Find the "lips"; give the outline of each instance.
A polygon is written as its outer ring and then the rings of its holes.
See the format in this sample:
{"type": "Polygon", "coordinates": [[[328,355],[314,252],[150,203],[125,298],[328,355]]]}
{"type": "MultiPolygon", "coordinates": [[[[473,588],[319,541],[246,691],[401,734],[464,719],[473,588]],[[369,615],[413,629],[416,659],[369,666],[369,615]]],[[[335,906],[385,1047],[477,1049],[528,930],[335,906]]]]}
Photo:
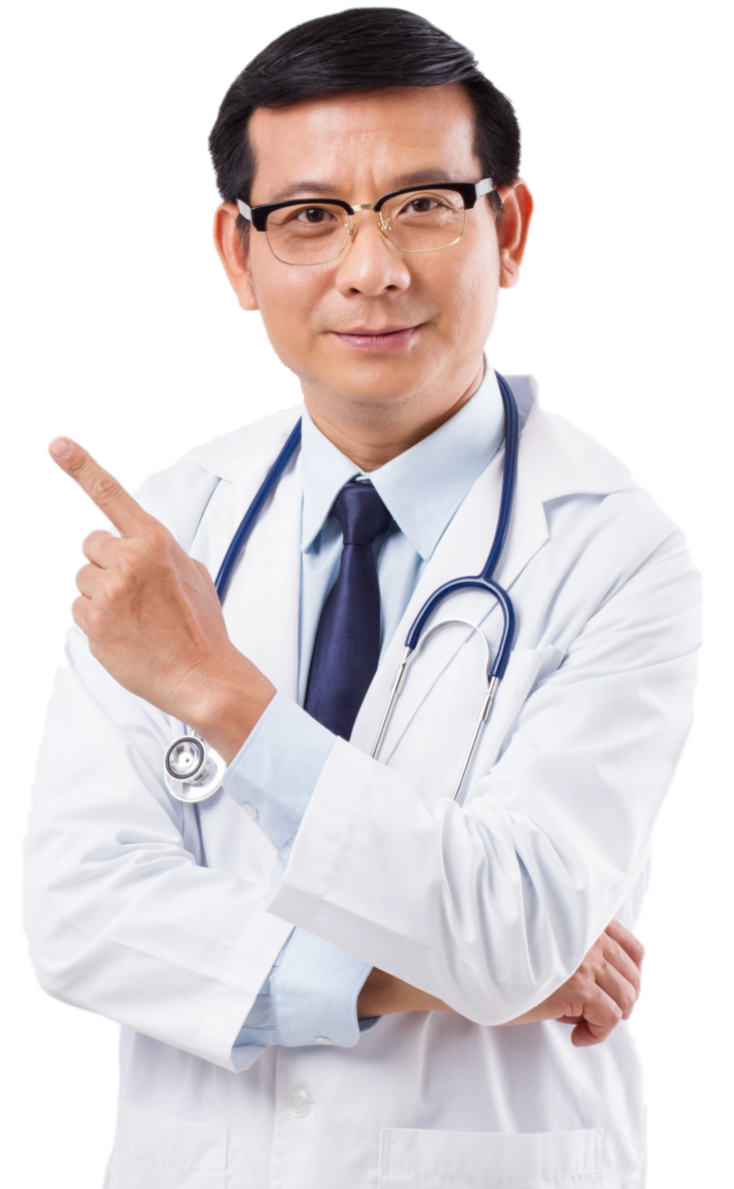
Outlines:
{"type": "Polygon", "coordinates": [[[334,336],[345,346],[352,349],[362,351],[376,351],[399,350],[408,346],[420,328],[416,325],[404,326],[390,325],[378,328],[360,326],[344,331],[333,331],[334,336]]]}
{"type": "Polygon", "coordinates": [[[359,325],[345,330],[334,332],[351,336],[366,336],[380,337],[390,334],[401,333],[407,330],[415,329],[415,326],[411,324],[405,325],[396,324],[379,327],[372,327],[359,325]]]}

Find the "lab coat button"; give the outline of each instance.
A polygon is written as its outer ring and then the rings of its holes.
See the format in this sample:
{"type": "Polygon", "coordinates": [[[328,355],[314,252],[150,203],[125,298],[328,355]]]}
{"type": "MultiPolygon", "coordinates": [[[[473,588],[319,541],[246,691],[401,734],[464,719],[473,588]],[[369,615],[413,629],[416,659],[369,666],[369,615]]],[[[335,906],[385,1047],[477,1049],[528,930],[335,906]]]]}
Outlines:
{"type": "Polygon", "coordinates": [[[333,1043],[331,1039],[323,1035],[319,1034],[314,1037],[314,1043],[320,1045],[330,1045],[333,1043]]]}
{"type": "Polygon", "coordinates": [[[294,1117],[304,1117],[310,1112],[313,1105],[313,1101],[306,1089],[301,1086],[292,1090],[288,1097],[287,1104],[288,1110],[294,1117]]]}
{"type": "Polygon", "coordinates": [[[244,803],[242,807],[245,813],[254,820],[258,818],[259,815],[256,807],[250,803],[244,803]]]}

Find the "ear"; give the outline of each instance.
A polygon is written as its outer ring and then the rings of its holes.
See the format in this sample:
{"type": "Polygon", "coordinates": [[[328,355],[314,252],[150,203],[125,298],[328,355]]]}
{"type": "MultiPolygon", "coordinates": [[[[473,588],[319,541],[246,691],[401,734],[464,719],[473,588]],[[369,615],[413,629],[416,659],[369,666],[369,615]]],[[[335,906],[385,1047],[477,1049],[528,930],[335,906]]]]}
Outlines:
{"type": "Polygon", "coordinates": [[[500,258],[500,287],[512,288],[519,278],[520,266],[523,258],[529,225],[534,206],[532,195],[523,181],[519,180],[511,186],[498,186],[498,193],[502,201],[504,210],[499,246],[500,258]]]}
{"type": "Polygon", "coordinates": [[[252,233],[251,227],[248,233],[248,239],[243,240],[237,227],[238,209],[234,203],[225,203],[219,206],[215,214],[213,233],[216,248],[228,278],[238,298],[240,306],[247,311],[259,308],[252,283],[249,261],[249,237],[252,233]]]}

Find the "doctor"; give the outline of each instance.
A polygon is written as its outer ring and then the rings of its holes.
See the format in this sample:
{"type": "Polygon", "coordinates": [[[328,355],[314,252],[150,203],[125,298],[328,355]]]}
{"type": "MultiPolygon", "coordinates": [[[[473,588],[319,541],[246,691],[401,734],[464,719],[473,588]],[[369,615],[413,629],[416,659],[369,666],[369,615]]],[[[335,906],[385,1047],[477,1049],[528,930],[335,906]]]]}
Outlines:
{"type": "Polygon", "coordinates": [[[260,311],[275,351],[300,382],[304,404],[199,448],[132,498],[75,443],[59,438],[51,452],[118,529],[87,537],[66,668],[58,677],[37,779],[28,845],[28,934],[39,977],[49,992],[122,1023],[120,1112],[107,1185],[199,1189],[493,1186],[639,1186],[644,1170],[644,1111],[634,1048],[624,1023],[637,995],[641,949],[631,933],[644,889],[651,830],[688,728],[697,641],[697,583],[679,533],[613,458],[565,424],[538,411],[529,382],[512,380],[522,419],[518,482],[509,534],[495,577],[511,594],[519,617],[515,650],[459,799],[450,798],[485,680],[474,627],[497,649],[501,619],[488,597],[463,591],[437,617],[448,622],[418,654],[375,761],[369,755],[409,625],[431,589],[482,567],[498,517],[505,423],[497,381],[483,354],[501,289],[517,281],[533,205],[519,176],[519,137],[511,105],[481,76],[468,52],[420,18],[394,9],[354,10],[301,25],[267,48],[229,89],[210,140],[223,202],[214,220],[217,250],[242,308],[260,311]],[[196,806],[171,799],[162,780],[161,755],[186,723],[227,761],[222,791],[196,806]],[[239,521],[300,414],[304,439],[254,526],[220,607],[212,581],[239,521]],[[415,247],[411,220],[438,209],[461,233],[415,247]],[[495,188],[474,202],[449,187],[489,178],[495,188]],[[337,252],[319,247],[336,232],[337,252]]]}

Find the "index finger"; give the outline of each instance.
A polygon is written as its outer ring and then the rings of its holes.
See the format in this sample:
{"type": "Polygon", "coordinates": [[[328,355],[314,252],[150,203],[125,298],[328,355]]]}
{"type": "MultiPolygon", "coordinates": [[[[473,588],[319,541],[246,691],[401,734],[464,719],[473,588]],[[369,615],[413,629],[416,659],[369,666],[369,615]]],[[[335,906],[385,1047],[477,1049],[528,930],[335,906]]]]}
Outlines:
{"type": "Polygon", "coordinates": [[[60,468],[73,478],[124,537],[134,536],[151,523],[151,518],[126,490],[79,445],[67,438],[57,438],[49,445],[49,452],[60,468]]]}

